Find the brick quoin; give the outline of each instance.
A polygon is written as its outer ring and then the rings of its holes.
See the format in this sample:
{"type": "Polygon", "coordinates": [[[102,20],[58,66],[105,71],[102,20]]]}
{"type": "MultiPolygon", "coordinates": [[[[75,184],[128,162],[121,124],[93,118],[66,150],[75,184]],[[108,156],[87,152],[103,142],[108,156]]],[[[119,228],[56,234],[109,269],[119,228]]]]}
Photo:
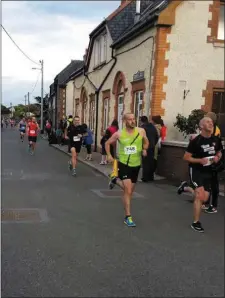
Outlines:
{"type": "Polygon", "coordinates": [[[220,6],[223,5],[223,6],[225,10],[225,5],[224,5],[220,3],[220,0],[213,0],[213,4],[209,4],[209,12],[212,16],[211,20],[208,21],[208,28],[212,29],[210,31],[210,35],[207,36],[207,43],[213,43],[215,42],[220,43],[224,43],[224,40],[218,40],[217,38],[218,26],[219,22],[220,6]]]}
{"type": "Polygon", "coordinates": [[[58,114],[59,118],[58,120],[64,119],[63,118],[64,115],[63,110],[63,98],[64,100],[63,94],[65,89],[60,87],[59,88],[59,110],[58,114]]]}
{"type": "Polygon", "coordinates": [[[171,33],[171,27],[160,27],[157,29],[156,40],[156,46],[155,55],[154,59],[155,63],[153,74],[154,72],[154,78],[152,88],[152,97],[151,112],[152,116],[156,115],[160,115],[163,116],[165,111],[162,107],[162,101],[166,99],[166,94],[163,90],[163,85],[167,83],[168,79],[166,75],[164,75],[165,71],[165,68],[169,66],[169,62],[166,58],[166,52],[170,49],[170,45],[167,41],[167,35],[171,33]]]}
{"type": "Polygon", "coordinates": [[[179,5],[183,3],[183,1],[175,0],[177,1],[171,1],[167,7],[160,14],[157,22],[158,26],[156,36],[156,43],[154,61],[154,63],[152,93],[151,114],[154,115],[159,115],[164,116],[165,112],[162,106],[162,101],[166,99],[166,94],[163,90],[163,85],[167,83],[168,79],[165,74],[165,70],[169,65],[169,60],[166,60],[166,52],[170,50],[170,43],[167,42],[167,37],[171,32],[171,28],[175,23],[176,9],[179,5]]]}

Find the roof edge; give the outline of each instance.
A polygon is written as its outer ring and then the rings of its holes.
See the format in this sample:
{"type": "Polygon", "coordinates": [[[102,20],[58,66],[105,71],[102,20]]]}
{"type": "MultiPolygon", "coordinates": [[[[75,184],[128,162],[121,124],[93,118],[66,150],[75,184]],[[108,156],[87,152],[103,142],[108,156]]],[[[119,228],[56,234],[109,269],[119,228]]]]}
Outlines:
{"type": "Polygon", "coordinates": [[[156,15],[155,15],[149,20],[150,22],[142,24],[134,29],[134,30],[129,31],[129,32],[126,36],[121,39],[119,39],[113,43],[110,47],[114,49],[118,49],[130,41],[134,39],[140,34],[153,27],[156,25],[156,21],[158,16],[156,15]]]}

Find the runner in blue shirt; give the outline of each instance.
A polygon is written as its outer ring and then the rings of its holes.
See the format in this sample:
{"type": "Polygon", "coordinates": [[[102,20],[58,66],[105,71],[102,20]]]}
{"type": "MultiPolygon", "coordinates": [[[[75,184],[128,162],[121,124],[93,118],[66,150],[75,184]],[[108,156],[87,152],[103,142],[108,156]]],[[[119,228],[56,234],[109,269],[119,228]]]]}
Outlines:
{"type": "Polygon", "coordinates": [[[26,132],[26,124],[27,126],[25,119],[26,118],[22,118],[22,119],[19,123],[20,138],[23,143],[24,140],[24,136],[26,132]]]}

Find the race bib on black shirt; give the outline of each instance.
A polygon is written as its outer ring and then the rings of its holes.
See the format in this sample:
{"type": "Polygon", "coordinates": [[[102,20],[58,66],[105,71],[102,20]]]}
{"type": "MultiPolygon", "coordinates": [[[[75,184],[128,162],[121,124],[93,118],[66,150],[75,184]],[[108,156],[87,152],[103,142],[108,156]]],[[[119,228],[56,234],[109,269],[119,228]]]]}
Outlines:
{"type": "Polygon", "coordinates": [[[201,159],[202,158],[206,158],[208,159],[208,163],[204,166],[200,164],[190,164],[191,167],[196,168],[200,170],[205,171],[211,170],[211,166],[213,162],[213,159],[217,153],[223,149],[222,145],[221,140],[219,137],[213,136],[206,138],[201,135],[198,135],[197,137],[190,141],[190,142],[186,151],[192,154],[193,158],[197,158],[201,159]]]}
{"type": "Polygon", "coordinates": [[[77,142],[82,141],[82,138],[79,136],[77,135],[83,135],[85,132],[82,126],[81,125],[75,126],[72,124],[68,127],[68,130],[67,128],[69,138],[71,142],[77,142]]]}

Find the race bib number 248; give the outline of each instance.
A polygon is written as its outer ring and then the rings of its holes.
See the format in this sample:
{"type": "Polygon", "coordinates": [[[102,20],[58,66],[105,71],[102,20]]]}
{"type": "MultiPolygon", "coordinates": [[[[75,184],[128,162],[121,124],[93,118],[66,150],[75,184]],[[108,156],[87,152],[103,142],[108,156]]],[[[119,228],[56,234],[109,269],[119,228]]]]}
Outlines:
{"type": "Polygon", "coordinates": [[[137,152],[137,147],[134,145],[130,146],[126,146],[124,149],[126,155],[130,155],[138,153],[137,152]]]}

